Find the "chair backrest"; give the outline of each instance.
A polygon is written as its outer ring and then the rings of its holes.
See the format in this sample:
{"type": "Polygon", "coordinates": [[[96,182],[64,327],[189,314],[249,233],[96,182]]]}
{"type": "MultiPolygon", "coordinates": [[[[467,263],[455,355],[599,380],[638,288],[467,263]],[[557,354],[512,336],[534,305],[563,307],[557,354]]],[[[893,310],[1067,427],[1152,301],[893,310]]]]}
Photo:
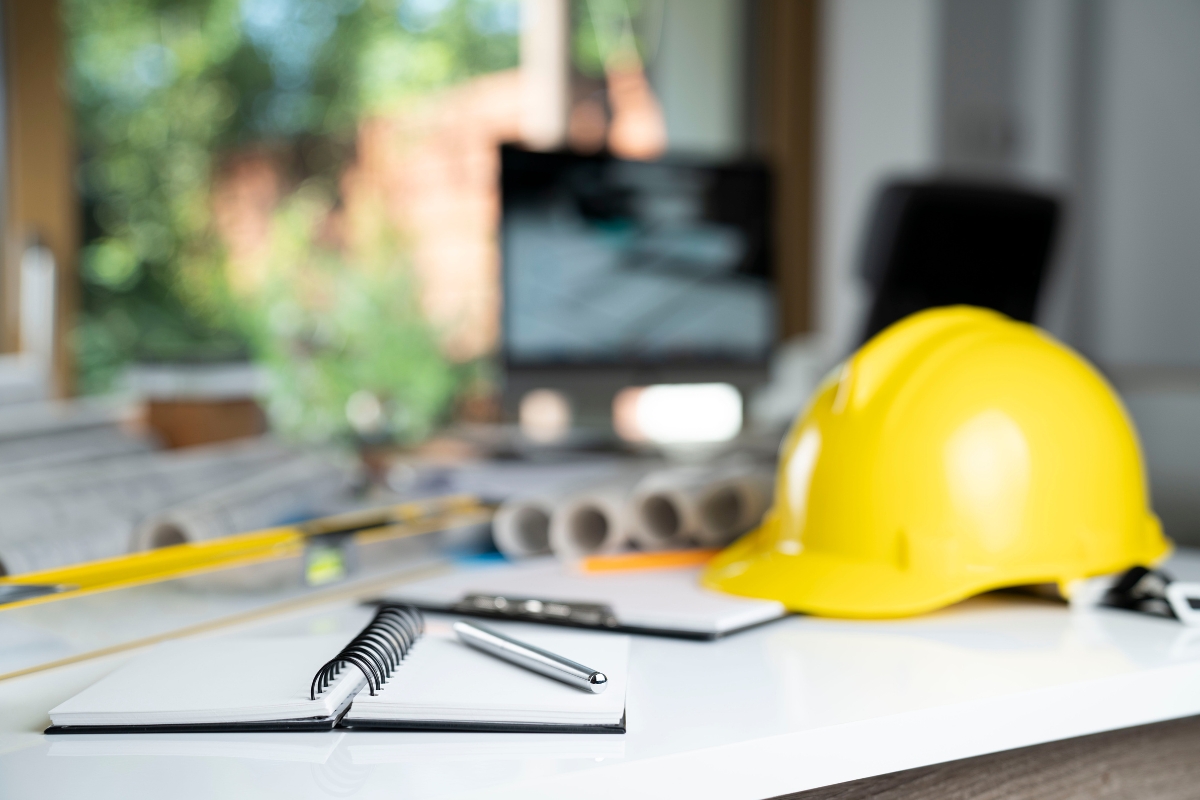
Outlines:
{"type": "Polygon", "coordinates": [[[901,181],[886,185],[878,195],[870,220],[861,268],[873,295],[862,337],[862,341],[909,314],[934,306],[965,304],[995,309],[1017,320],[1032,322],[1048,265],[1060,214],[1060,202],[1049,195],[1007,185],[951,180],[917,182],[901,181]]]}

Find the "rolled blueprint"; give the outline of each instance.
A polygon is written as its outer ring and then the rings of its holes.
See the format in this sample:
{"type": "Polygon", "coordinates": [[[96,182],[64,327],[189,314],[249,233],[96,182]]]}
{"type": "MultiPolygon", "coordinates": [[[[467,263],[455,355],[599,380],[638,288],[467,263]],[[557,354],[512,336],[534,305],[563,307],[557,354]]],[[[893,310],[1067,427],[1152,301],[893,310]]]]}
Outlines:
{"type": "Polygon", "coordinates": [[[453,485],[456,491],[503,500],[493,519],[493,538],[498,550],[510,558],[521,558],[551,553],[551,520],[557,508],[581,493],[598,486],[607,486],[615,481],[631,489],[633,480],[645,473],[643,466],[632,467],[625,461],[613,459],[589,459],[565,463],[491,466],[481,470],[463,470],[453,485]],[[539,487],[532,492],[528,487],[539,487]]]}
{"type": "Polygon", "coordinates": [[[269,467],[234,484],[222,487],[148,516],[135,530],[131,550],[146,550],[175,544],[197,542],[270,527],[331,512],[348,494],[352,480],[352,473],[324,456],[309,454],[293,457],[269,467]]]}
{"type": "Polygon", "coordinates": [[[493,536],[497,549],[510,558],[521,558],[550,553],[549,528],[555,500],[552,495],[512,498],[501,504],[493,519],[493,536]]]}
{"type": "Polygon", "coordinates": [[[84,461],[50,465],[0,477],[0,571],[16,574],[120,555],[128,551],[133,531],[146,517],[221,487],[235,485],[295,455],[268,438],[164,452],[128,453],[84,461]]]}
{"type": "Polygon", "coordinates": [[[9,431],[0,432],[0,482],[11,476],[20,476],[36,470],[44,471],[60,469],[68,470],[73,466],[155,451],[156,445],[151,436],[124,431],[116,422],[107,424],[101,422],[94,425],[63,426],[57,429],[34,431],[24,435],[14,435],[9,431]]]}
{"type": "Polygon", "coordinates": [[[554,507],[550,520],[550,548],[558,558],[572,560],[596,554],[617,552],[627,548],[631,540],[631,526],[629,518],[629,499],[642,474],[638,471],[621,474],[609,480],[566,494],[554,507]]]}
{"type": "Polygon", "coordinates": [[[745,463],[728,463],[712,465],[689,465],[660,470],[648,474],[636,487],[629,501],[632,540],[640,547],[648,550],[692,546],[722,547],[758,523],[770,504],[772,488],[772,471],[765,466],[745,463]]]}

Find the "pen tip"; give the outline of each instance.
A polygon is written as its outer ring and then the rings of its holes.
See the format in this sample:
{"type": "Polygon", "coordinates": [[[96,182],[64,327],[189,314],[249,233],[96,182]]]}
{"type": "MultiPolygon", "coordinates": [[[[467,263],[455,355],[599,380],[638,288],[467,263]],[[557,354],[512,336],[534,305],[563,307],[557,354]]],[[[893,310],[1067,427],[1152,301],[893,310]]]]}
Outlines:
{"type": "Polygon", "coordinates": [[[601,691],[607,685],[607,678],[605,674],[597,672],[590,675],[588,679],[589,683],[594,687],[592,691],[601,691]]]}

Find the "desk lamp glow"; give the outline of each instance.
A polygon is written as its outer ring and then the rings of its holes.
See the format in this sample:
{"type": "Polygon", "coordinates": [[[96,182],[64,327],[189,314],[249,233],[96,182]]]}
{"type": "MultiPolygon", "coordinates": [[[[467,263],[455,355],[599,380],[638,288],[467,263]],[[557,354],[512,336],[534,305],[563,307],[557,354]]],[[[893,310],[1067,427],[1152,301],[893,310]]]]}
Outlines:
{"type": "Polygon", "coordinates": [[[647,442],[667,446],[714,444],[731,440],[740,432],[743,420],[742,397],[733,385],[722,383],[670,384],[626,388],[615,397],[613,408],[613,424],[618,435],[630,442],[647,442]]]}

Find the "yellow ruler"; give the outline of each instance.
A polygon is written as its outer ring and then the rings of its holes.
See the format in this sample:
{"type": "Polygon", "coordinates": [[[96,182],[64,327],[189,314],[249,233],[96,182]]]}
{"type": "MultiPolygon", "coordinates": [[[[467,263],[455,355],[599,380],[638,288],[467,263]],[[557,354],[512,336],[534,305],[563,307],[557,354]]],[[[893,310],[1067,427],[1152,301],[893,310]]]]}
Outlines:
{"type": "Polygon", "coordinates": [[[210,541],[182,544],[65,567],[0,578],[0,593],[6,588],[19,598],[23,587],[44,592],[0,605],[0,611],[92,593],[167,580],[193,574],[302,555],[312,541],[342,533],[365,543],[483,522],[489,520],[494,509],[471,496],[455,495],[326,517],[302,523],[240,534],[210,541]]]}

